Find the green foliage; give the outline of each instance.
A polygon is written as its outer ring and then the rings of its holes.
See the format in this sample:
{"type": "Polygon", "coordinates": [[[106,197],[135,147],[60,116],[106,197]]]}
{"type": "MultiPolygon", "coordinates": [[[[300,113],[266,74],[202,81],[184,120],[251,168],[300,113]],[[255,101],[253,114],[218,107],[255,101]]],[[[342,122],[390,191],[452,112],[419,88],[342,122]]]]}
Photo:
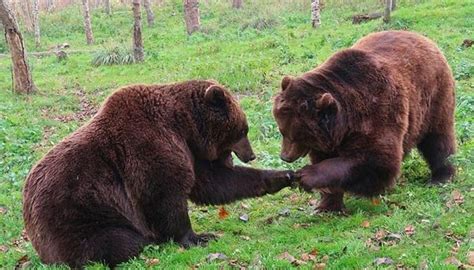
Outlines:
{"type": "Polygon", "coordinates": [[[108,65],[120,65],[131,64],[135,62],[134,56],[130,49],[126,48],[122,46],[109,46],[95,52],[93,56],[92,64],[95,66],[108,65]]]}
{"type": "MultiPolygon", "coordinates": [[[[103,65],[121,57],[112,55],[130,55],[130,51],[120,44],[131,44],[131,31],[133,20],[130,7],[115,6],[112,16],[105,16],[101,9],[92,11],[92,21],[96,45],[85,45],[81,13],[78,6],[55,13],[41,14],[42,36],[42,50],[66,42],[81,53],[71,53],[67,61],[58,62],[55,56],[30,57],[34,80],[40,91],[32,96],[18,96],[11,93],[10,58],[0,56],[0,209],[6,208],[6,213],[0,212],[0,245],[9,249],[5,252],[0,249],[0,268],[13,268],[21,257],[26,254],[33,269],[65,269],[60,266],[43,266],[29,242],[20,241],[23,227],[21,193],[25,177],[31,168],[50,148],[88,120],[75,117],[82,110],[84,99],[97,108],[116,87],[136,83],[163,83],[191,79],[215,79],[227,86],[235,93],[246,113],[250,127],[249,135],[258,158],[251,166],[265,168],[297,169],[309,162],[305,159],[289,165],[279,159],[281,137],[271,114],[272,98],[278,90],[282,75],[298,75],[321,63],[336,51],[352,45],[356,40],[369,33],[386,29],[405,29],[422,33],[435,41],[445,54],[456,78],[456,132],[458,144],[457,154],[452,158],[457,167],[456,181],[440,187],[425,187],[430,170],[415,149],[405,160],[397,186],[381,197],[378,206],[369,200],[347,196],[348,216],[328,214],[314,214],[310,202],[320,196],[289,189],[273,195],[231,204],[225,207],[231,215],[226,219],[218,219],[218,206],[200,207],[191,204],[190,215],[196,232],[210,231],[219,233],[221,237],[207,247],[183,251],[174,243],[148,246],[140,256],[123,265],[125,269],[146,268],[148,258],[159,258],[156,269],[183,269],[198,265],[205,269],[231,268],[232,261],[248,268],[261,269],[290,268],[292,263],[278,258],[285,250],[299,259],[301,254],[317,249],[317,262],[326,261],[327,269],[375,269],[374,259],[388,256],[396,262],[387,269],[402,265],[407,268],[454,269],[458,267],[444,264],[447,257],[454,256],[465,264],[467,251],[472,250],[474,213],[472,188],[474,184],[474,49],[461,47],[463,40],[474,37],[474,2],[467,0],[400,0],[389,24],[376,20],[359,25],[351,25],[351,15],[382,10],[383,5],[377,0],[342,0],[326,1],[322,14],[322,26],[315,30],[310,25],[309,0],[278,1],[270,0],[244,1],[244,9],[232,10],[229,0],[201,1],[202,32],[187,37],[182,17],[182,0],[170,0],[161,8],[155,8],[156,24],[152,29],[144,25],[143,32],[146,62],[132,65],[103,65]],[[401,240],[393,245],[372,246],[367,243],[379,229],[401,234],[401,240]],[[447,207],[454,189],[465,195],[463,204],[447,207]],[[207,262],[207,255],[216,252],[227,254],[230,260],[207,262]],[[415,225],[415,234],[411,236],[404,234],[406,225],[415,225]],[[91,52],[99,58],[102,65],[91,65],[91,52]],[[239,221],[238,216],[245,213],[251,217],[247,223],[239,221]],[[278,214],[287,207],[289,216],[278,214]],[[370,222],[368,227],[361,226],[364,220],[370,222]]],[[[28,52],[34,51],[33,35],[24,32],[28,52]]],[[[309,262],[299,268],[311,269],[315,263],[309,262]]],[[[88,269],[103,269],[103,265],[95,264],[88,269]]],[[[4,43],[0,34],[0,52],[4,43]]]]}

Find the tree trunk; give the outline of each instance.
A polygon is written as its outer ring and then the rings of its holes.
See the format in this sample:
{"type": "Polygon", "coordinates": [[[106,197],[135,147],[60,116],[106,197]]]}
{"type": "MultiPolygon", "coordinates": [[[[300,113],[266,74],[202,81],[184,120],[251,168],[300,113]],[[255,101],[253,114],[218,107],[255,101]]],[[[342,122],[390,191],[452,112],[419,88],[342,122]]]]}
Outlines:
{"type": "Polygon", "coordinates": [[[5,29],[5,39],[9,46],[12,60],[13,82],[13,88],[15,92],[20,93],[27,93],[25,94],[33,93],[36,89],[35,85],[34,85],[27,61],[26,53],[22,36],[19,30],[15,17],[4,1],[0,0],[0,21],[3,25],[5,29]]]}
{"type": "Polygon", "coordinates": [[[17,11],[18,18],[23,20],[25,28],[28,33],[33,33],[34,31],[34,25],[33,18],[31,1],[27,0],[22,0],[24,1],[19,1],[19,9],[15,10],[17,11]]]}
{"type": "Polygon", "coordinates": [[[196,31],[200,30],[200,24],[199,5],[198,0],[184,0],[184,13],[187,32],[189,35],[196,31]]]}
{"type": "Polygon", "coordinates": [[[110,15],[111,13],[111,9],[110,0],[104,0],[104,10],[107,15],[110,15]]]}
{"type": "Polygon", "coordinates": [[[242,0],[233,0],[232,3],[232,7],[236,9],[241,9],[242,7],[242,0]]]}
{"type": "Polygon", "coordinates": [[[140,4],[140,0],[133,0],[132,4],[133,6],[132,10],[133,12],[134,19],[133,36],[133,48],[134,58],[136,62],[142,62],[144,59],[144,51],[142,38],[141,29],[141,19],[140,4]]]}
{"type": "Polygon", "coordinates": [[[321,25],[320,14],[320,1],[318,0],[310,0],[312,1],[311,6],[312,24],[313,28],[317,28],[321,25]]]}
{"type": "Polygon", "coordinates": [[[385,10],[384,14],[383,21],[386,23],[390,22],[390,14],[392,6],[392,0],[384,0],[386,1],[385,4],[385,10]]]}
{"type": "Polygon", "coordinates": [[[151,8],[151,4],[150,0],[143,0],[143,5],[145,9],[147,16],[147,22],[150,27],[154,25],[154,21],[155,19],[154,14],[151,8]]]}
{"type": "Polygon", "coordinates": [[[52,12],[54,8],[54,1],[52,0],[46,0],[46,8],[48,12],[52,12]]]}
{"type": "Polygon", "coordinates": [[[34,33],[36,49],[40,47],[40,31],[39,12],[39,0],[33,0],[33,17],[34,33]]]}
{"type": "Polygon", "coordinates": [[[94,41],[91,23],[90,15],[89,4],[88,0],[82,0],[84,20],[84,27],[85,31],[86,39],[87,44],[90,45],[94,43],[94,41]]]}
{"type": "Polygon", "coordinates": [[[396,0],[392,0],[391,8],[391,12],[392,11],[396,9],[396,0]]]}

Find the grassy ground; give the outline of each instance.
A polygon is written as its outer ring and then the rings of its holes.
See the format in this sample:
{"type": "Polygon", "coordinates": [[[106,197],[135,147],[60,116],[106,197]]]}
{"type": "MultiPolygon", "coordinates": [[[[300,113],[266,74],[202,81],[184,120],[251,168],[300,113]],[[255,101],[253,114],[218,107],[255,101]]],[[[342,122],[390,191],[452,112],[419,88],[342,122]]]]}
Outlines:
{"type": "MultiPolygon", "coordinates": [[[[474,39],[474,2],[466,0],[400,1],[391,23],[385,26],[380,20],[352,26],[350,16],[376,7],[376,0],[338,7],[330,2],[322,12],[322,28],[313,31],[310,26],[307,1],[294,1],[276,5],[267,0],[247,5],[240,11],[231,10],[225,1],[204,1],[201,7],[204,32],[189,37],[185,35],[180,4],[177,0],[155,11],[157,18],[155,28],[144,27],[146,60],[143,64],[93,67],[91,53],[71,54],[67,61],[58,62],[55,57],[30,58],[34,79],[39,89],[37,95],[19,96],[11,93],[10,63],[8,58],[0,58],[0,268],[11,268],[25,261],[32,268],[50,268],[41,264],[30,243],[22,238],[21,192],[24,180],[31,166],[55,144],[86,121],[100,104],[116,87],[133,83],[161,83],[196,78],[213,78],[226,85],[238,95],[251,125],[250,136],[259,159],[252,166],[296,169],[308,161],[287,165],[278,158],[280,137],[271,114],[272,96],[276,93],[281,77],[286,74],[297,75],[319,64],[336,51],[349,46],[361,37],[371,32],[387,29],[407,29],[424,34],[436,41],[447,57],[457,81],[457,101],[456,124],[459,151],[453,159],[458,166],[458,174],[454,182],[441,187],[425,187],[429,173],[426,165],[415,151],[405,160],[398,185],[386,195],[370,200],[347,196],[348,215],[313,214],[314,203],[320,196],[293,190],[285,190],[275,195],[240,202],[226,206],[229,216],[223,219],[219,218],[219,207],[191,207],[192,224],[197,232],[210,231],[220,234],[220,238],[205,248],[180,249],[176,244],[148,247],[141,256],[125,264],[124,268],[147,267],[178,269],[198,266],[207,269],[240,267],[267,268],[288,268],[300,264],[301,268],[325,267],[329,269],[356,268],[386,268],[457,269],[456,263],[468,264],[468,252],[473,250],[474,228],[474,91],[474,48],[461,48],[463,39],[474,39]],[[394,263],[378,266],[374,261],[378,258],[390,258],[394,263]],[[212,253],[224,253],[228,259],[214,259],[207,256],[212,253]],[[243,213],[250,217],[247,223],[238,219],[243,213]]],[[[126,47],[130,44],[131,21],[130,10],[117,10],[110,18],[98,10],[93,13],[93,25],[97,44],[91,47],[85,46],[80,11],[76,8],[41,16],[43,40],[42,50],[59,43],[68,42],[73,49],[95,51],[115,46],[126,47]]],[[[27,48],[33,52],[33,38],[26,33],[27,48]]],[[[90,269],[99,269],[102,265],[92,265],[90,269]]],[[[0,53],[6,49],[0,45],[0,53]]]]}

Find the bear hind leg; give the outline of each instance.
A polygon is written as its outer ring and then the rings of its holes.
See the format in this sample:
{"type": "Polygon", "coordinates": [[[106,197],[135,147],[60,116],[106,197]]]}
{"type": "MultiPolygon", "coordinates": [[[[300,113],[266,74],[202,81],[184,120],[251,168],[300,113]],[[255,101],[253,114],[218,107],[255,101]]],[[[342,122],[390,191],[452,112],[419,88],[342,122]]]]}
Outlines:
{"type": "Polygon", "coordinates": [[[454,136],[450,134],[446,134],[428,133],[422,140],[418,145],[419,150],[427,162],[429,166],[431,171],[431,175],[430,184],[439,184],[444,183],[450,180],[454,176],[455,172],[455,168],[448,159],[450,155],[454,154],[455,150],[455,143],[454,136]]]}
{"type": "Polygon", "coordinates": [[[113,268],[118,264],[125,262],[138,255],[146,245],[151,244],[151,242],[145,239],[142,235],[131,229],[120,227],[113,227],[109,228],[105,228],[92,235],[83,245],[84,253],[80,258],[76,258],[76,261],[72,265],[76,267],[80,267],[90,262],[100,262],[105,264],[112,268],[113,268]]]}

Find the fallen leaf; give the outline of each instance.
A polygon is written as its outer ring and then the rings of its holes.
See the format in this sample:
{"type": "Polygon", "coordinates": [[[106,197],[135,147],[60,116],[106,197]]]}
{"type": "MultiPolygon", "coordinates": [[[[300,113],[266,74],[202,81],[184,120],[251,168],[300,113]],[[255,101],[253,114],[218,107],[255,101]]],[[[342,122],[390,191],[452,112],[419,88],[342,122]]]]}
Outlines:
{"type": "Polygon", "coordinates": [[[372,205],[376,206],[379,205],[380,205],[381,201],[379,198],[372,198],[371,201],[372,205]]]}
{"type": "Polygon", "coordinates": [[[393,240],[397,241],[401,240],[401,235],[399,234],[393,233],[389,233],[385,238],[388,240],[393,240]]]}
{"type": "Polygon", "coordinates": [[[240,207],[243,209],[248,210],[250,207],[248,204],[242,203],[241,202],[240,207]]]}
{"type": "Polygon", "coordinates": [[[151,258],[153,259],[147,259],[146,262],[147,266],[154,266],[159,264],[160,262],[160,260],[156,258],[151,258]]]}
{"type": "Polygon", "coordinates": [[[298,194],[294,193],[292,194],[291,194],[289,198],[290,202],[294,203],[299,201],[300,198],[299,198],[298,194]]]}
{"type": "Polygon", "coordinates": [[[414,234],[415,232],[415,227],[413,225],[409,225],[407,226],[406,226],[404,230],[406,235],[410,236],[414,234]]]}
{"type": "Polygon", "coordinates": [[[240,238],[244,240],[249,241],[251,238],[249,236],[241,235],[240,238]]]}
{"type": "Polygon", "coordinates": [[[323,263],[327,263],[329,260],[329,256],[328,255],[324,255],[321,259],[321,260],[323,263]]]}
{"type": "Polygon", "coordinates": [[[467,255],[467,261],[469,265],[474,266],[474,251],[469,251],[467,255]]]}
{"type": "Polygon", "coordinates": [[[5,206],[0,206],[0,214],[5,214],[9,211],[8,210],[5,206]]]}
{"type": "Polygon", "coordinates": [[[375,238],[378,240],[381,240],[386,237],[387,233],[385,230],[381,229],[382,230],[378,230],[375,234],[375,238]]]}
{"type": "Polygon", "coordinates": [[[318,254],[318,250],[317,249],[313,249],[309,254],[313,256],[317,256],[318,254]]]}
{"type": "Polygon", "coordinates": [[[229,214],[226,209],[222,206],[221,206],[219,210],[219,219],[224,219],[228,217],[229,215],[229,214]]]}
{"type": "Polygon", "coordinates": [[[390,265],[394,263],[394,262],[391,258],[387,257],[383,257],[381,258],[377,258],[374,260],[374,264],[377,266],[384,265],[390,265]]]}
{"type": "Polygon", "coordinates": [[[29,263],[29,259],[28,255],[25,255],[23,256],[19,259],[18,259],[14,269],[16,270],[17,269],[24,269],[24,265],[25,266],[29,263]]]}
{"type": "Polygon", "coordinates": [[[474,40],[466,39],[465,39],[461,45],[463,47],[468,48],[474,45],[474,40]]]}
{"type": "Polygon", "coordinates": [[[5,245],[0,245],[0,252],[5,253],[10,249],[5,245]]]}
{"type": "Polygon", "coordinates": [[[295,223],[293,226],[293,228],[297,229],[300,228],[307,228],[311,226],[310,224],[306,223],[295,223]]]}
{"type": "Polygon", "coordinates": [[[370,222],[368,220],[364,220],[361,225],[362,227],[367,228],[370,226],[370,222]]]}
{"type": "Polygon", "coordinates": [[[425,260],[423,260],[419,265],[418,269],[423,270],[427,270],[429,269],[428,264],[429,263],[425,260]]]}
{"type": "Polygon", "coordinates": [[[249,221],[249,217],[248,214],[243,214],[239,216],[239,219],[244,222],[248,222],[249,221]]]}
{"type": "Polygon", "coordinates": [[[455,206],[459,206],[459,205],[463,204],[464,200],[464,198],[460,191],[458,190],[453,190],[451,194],[451,195],[450,199],[446,202],[446,207],[451,208],[455,206]]]}
{"type": "Polygon", "coordinates": [[[227,258],[227,256],[225,254],[221,253],[212,253],[207,256],[207,261],[210,262],[217,260],[226,260],[227,258]]]}
{"type": "Polygon", "coordinates": [[[308,201],[308,204],[311,206],[317,206],[318,204],[318,200],[314,199],[312,199],[308,201]]]}
{"type": "Polygon", "coordinates": [[[461,266],[462,264],[458,259],[452,256],[450,257],[449,257],[445,260],[445,264],[449,264],[457,266],[461,266]]]}
{"type": "Polygon", "coordinates": [[[326,264],[324,263],[316,263],[313,268],[313,270],[322,270],[326,268],[326,264]]]}

